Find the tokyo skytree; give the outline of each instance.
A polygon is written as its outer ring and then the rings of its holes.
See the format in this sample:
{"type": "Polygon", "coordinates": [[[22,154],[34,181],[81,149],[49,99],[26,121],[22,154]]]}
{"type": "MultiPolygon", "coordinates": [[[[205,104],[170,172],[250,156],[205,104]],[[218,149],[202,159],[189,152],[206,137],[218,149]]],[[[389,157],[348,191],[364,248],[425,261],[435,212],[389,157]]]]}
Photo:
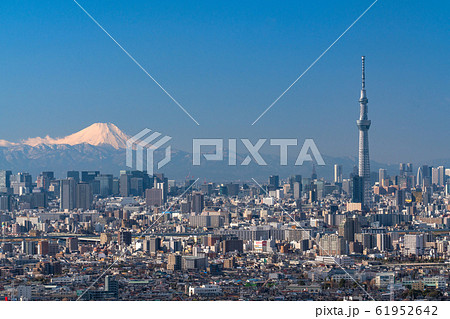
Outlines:
{"type": "Polygon", "coordinates": [[[364,207],[367,209],[371,208],[372,204],[370,186],[371,188],[370,177],[370,169],[369,148],[368,131],[372,122],[368,118],[368,100],[366,95],[365,84],[365,56],[362,56],[362,85],[360,99],[359,98],[360,106],[360,116],[358,121],[357,119],[357,124],[359,131],[359,164],[358,166],[359,170],[358,175],[363,178],[363,193],[362,195],[364,207]]]}

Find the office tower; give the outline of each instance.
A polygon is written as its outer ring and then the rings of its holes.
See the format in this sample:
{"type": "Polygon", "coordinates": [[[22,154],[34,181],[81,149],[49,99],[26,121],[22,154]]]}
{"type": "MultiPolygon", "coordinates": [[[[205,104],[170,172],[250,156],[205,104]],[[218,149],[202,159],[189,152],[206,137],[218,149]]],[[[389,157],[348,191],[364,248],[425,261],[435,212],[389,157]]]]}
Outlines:
{"type": "Polygon", "coordinates": [[[422,167],[419,167],[417,173],[416,180],[416,184],[417,186],[421,186],[423,182],[423,178],[422,167]]]}
{"type": "Polygon", "coordinates": [[[207,183],[209,184],[204,184],[200,186],[201,191],[204,195],[208,195],[208,196],[212,194],[213,186],[211,183],[207,183]]]}
{"type": "Polygon", "coordinates": [[[170,270],[174,271],[181,270],[182,268],[182,256],[179,254],[170,254],[168,258],[168,260],[167,269],[170,270]]]}
{"type": "Polygon", "coordinates": [[[414,255],[418,256],[423,255],[425,242],[424,241],[424,235],[422,234],[406,234],[404,237],[404,250],[406,255],[414,254],[414,255]]]}
{"type": "Polygon", "coordinates": [[[113,196],[119,195],[120,189],[120,182],[119,178],[113,178],[112,185],[112,195],[115,195],[113,196]]]}
{"type": "Polygon", "coordinates": [[[130,189],[131,195],[136,196],[142,196],[144,191],[144,179],[140,177],[131,177],[130,182],[130,189]]]}
{"type": "Polygon", "coordinates": [[[301,185],[302,183],[302,175],[294,175],[289,178],[289,183],[291,188],[291,192],[293,192],[294,187],[294,183],[297,182],[301,185]]]}
{"type": "Polygon", "coordinates": [[[49,242],[45,240],[42,240],[38,242],[38,246],[37,253],[39,255],[48,255],[49,251],[49,242]]]}
{"type": "Polygon", "coordinates": [[[357,119],[357,124],[359,131],[359,156],[358,175],[363,178],[363,204],[365,208],[370,208],[372,203],[371,202],[371,194],[370,190],[371,186],[370,177],[370,170],[369,147],[368,131],[372,122],[368,118],[368,100],[366,95],[365,82],[365,58],[363,55],[362,60],[362,84],[361,95],[359,100],[360,104],[360,116],[358,121],[357,119]]]}
{"type": "Polygon", "coordinates": [[[422,165],[422,166],[418,168],[417,177],[417,185],[421,187],[427,187],[431,185],[431,168],[427,165],[422,165]]]}
{"type": "Polygon", "coordinates": [[[402,176],[406,176],[411,175],[408,173],[412,172],[412,164],[410,163],[400,163],[399,166],[399,175],[402,176]]]}
{"type": "Polygon", "coordinates": [[[9,195],[4,195],[0,196],[0,211],[11,211],[11,196],[9,195]]]}
{"type": "Polygon", "coordinates": [[[12,172],[7,170],[0,170],[0,192],[7,193],[8,193],[8,190],[11,186],[11,178],[12,172]]]}
{"type": "Polygon", "coordinates": [[[445,170],[444,166],[440,166],[436,168],[432,168],[432,184],[439,186],[444,186],[445,182],[445,170]]]}
{"type": "Polygon", "coordinates": [[[388,178],[387,171],[388,170],[380,168],[379,170],[378,179],[380,186],[388,186],[390,185],[385,185],[385,180],[388,178]]]}
{"type": "Polygon", "coordinates": [[[93,200],[93,193],[91,187],[91,185],[87,183],[78,183],[76,186],[76,197],[75,208],[84,209],[82,210],[87,210],[91,208],[93,200]]]}
{"type": "MultiPolygon", "coordinates": [[[[121,170],[120,173],[120,182],[119,189],[120,195],[124,197],[133,196],[142,196],[145,190],[154,187],[154,179],[149,176],[146,171],[129,171],[121,170]]],[[[163,174],[159,174],[163,176],[161,177],[165,176],[163,174]]]]}
{"type": "Polygon", "coordinates": [[[324,256],[335,256],[347,254],[347,247],[345,239],[335,234],[324,234],[320,239],[319,244],[320,242],[319,249],[319,255],[324,256]]]}
{"type": "Polygon", "coordinates": [[[191,202],[186,201],[182,201],[184,202],[181,202],[181,213],[190,213],[191,211],[191,202]]]}
{"type": "Polygon", "coordinates": [[[352,185],[352,180],[350,179],[344,179],[342,184],[342,188],[343,192],[347,194],[348,195],[352,195],[353,190],[352,185]]]}
{"type": "Polygon", "coordinates": [[[148,237],[150,238],[146,238],[144,242],[144,250],[150,253],[151,254],[156,254],[160,249],[161,251],[161,238],[155,237],[148,237]]]}
{"type": "Polygon", "coordinates": [[[67,210],[65,209],[71,210],[75,208],[76,202],[76,182],[73,178],[69,178],[67,179],[61,180],[60,185],[60,210],[67,210]]]}
{"type": "Polygon", "coordinates": [[[110,296],[118,300],[119,290],[119,284],[117,280],[114,280],[114,278],[108,275],[106,276],[105,277],[105,282],[104,291],[112,295],[110,296]]]}
{"type": "Polygon", "coordinates": [[[72,178],[78,183],[80,180],[80,175],[79,171],[67,171],[67,178],[72,178]]]}
{"type": "Polygon", "coordinates": [[[123,244],[128,246],[131,245],[132,241],[132,237],[131,232],[123,230],[120,230],[118,236],[118,244],[121,245],[123,244]]]}
{"type": "Polygon", "coordinates": [[[413,167],[412,163],[407,163],[406,166],[406,174],[410,176],[410,174],[411,176],[413,171],[413,167]]]}
{"type": "Polygon", "coordinates": [[[347,242],[350,242],[355,241],[355,233],[359,233],[360,231],[360,223],[358,219],[359,218],[353,217],[354,218],[347,217],[349,218],[346,218],[340,223],[339,228],[339,236],[344,238],[347,242]]]}
{"type": "Polygon", "coordinates": [[[37,178],[36,184],[37,188],[41,188],[45,190],[48,190],[50,185],[50,182],[54,180],[54,172],[50,171],[46,171],[48,172],[42,172],[37,178]]]}
{"type": "Polygon", "coordinates": [[[107,174],[103,174],[95,177],[95,181],[99,181],[99,195],[106,197],[112,194],[113,194],[113,175],[107,174]]]}
{"type": "Polygon", "coordinates": [[[385,233],[377,233],[376,236],[376,245],[379,251],[386,251],[390,249],[391,247],[390,242],[390,238],[389,234],[385,233]]]}
{"type": "Polygon", "coordinates": [[[36,254],[36,242],[33,241],[29,241],[23,240],[21,245],[22,253],[26,254],[27,255],[32,255],[36,254]]]}
{"type": "Polygon", "coordinates": [[[24,172],[20,172],[16,175],[14,175],[10,176],[10,187],[13,188],[13,193],[16,195],[21,195],[30,193],[32,188],[32,176],[28,173],[24,172]]]}
{"type": "Polygon", "coordinates": [[[279,176],[277,175],[271,175],[269,178],[269,187],[273,188],[271,189],[275,189],[279,188],[279,176]]]}
{"type": "Polygon", "coordinates": [[[130,183],[131,175],[129,171],[120,171],[120,179],[119,190],[120,196],[125,197],[131,196],[130,195],[130,183]]]}
{"type": "Polygon", "coordinates": [[[31,195],[30,200],[30,207],[33,208],[46,208],[47,206],[47,196],[46,192],[45,192],[40,189],[34,189],[31,195]]]}
{"type": "Polygon", "coordinates": [[[194,193],[192,196],[192,209],[191,211],[197,214],[201,214],[204,208],[204,195],[200,193],[194,193]]]}
{"type": "Polygon", "coordinates": [[[294,182],[293,187],[293,193],[294,199],[300,199],[301,197],[302,188],[302,184],[298,182],[294,182]]]}
{"type": "Polygon", "coordinates": [[[359,203],[363,204],[361,205],[363,208],[364,202],[364,182],[362,177],[358,176],[354,176],[352,180],[352,202],[355,203],[359,203]]]}
{"type": "Polygon", "coordinates": [[[163,204],[163,193],[162,189],[153,188],[151,189],[147,189],[146,192],[146,205],[150,207],[153,206],[162,206],[163,204]]]}
{"type": "Polygon", "coordinates": [[[164,174],[154,174],[153,179],[153,187],[157,188],[162,190],[163,202],[164,203],[166,203],[168,194],[168,178],[164,177],[164,174]]]}
{"type": "Polygon", "coordinates": [[[439,166],[438,169],[438,178],[439,186],[444,186],[446,183],[446,173],[445,175],[446,170],[444,166],[439,166]]]}
{"type": "Polygon", "coordinates": [[[402,209],[404,207],[405,203],[405,190],[403,189],[399,189],[395,191],[395,205],[396,205],[398,209],[402,209]]]}
{"type": "Polygon", "coordinates": [[[228,196],[238,196],[239,192],[239,184],[238,184],[231,183],[226,185],[227,187],[228,196]]]}
{"type": "Polygon", "coordinates": [[[69,251],[70,252],[74,252],[78,251],[78,238],[76,237],[69,237],[66,241],[66,247],[69,251]]]}
{"type": "Polygon", "coordinates": [[[334,183],[342,183],[343,179],[342,169],[342,165],[335,164],[334,167],[334,183]]]}
{"type": "Polygon", "coordinates": [[[96,177],[100,175],[100,172],[98,171],[82,171],[81,174],[81,181],[86,183],[90,183],[94,181],[96,177]]]}
{"type": "Polygon", "coordinates": [[[317,179],[317,176],[316,167],[314,163],[312,165],[312,170],[311,179],[313,180],[317,179]]]}
{"type": "Polygon", "coordinates": [[[228,240],[221,241],[219,245],[220,245],[220,251],[224,254],[228,253],[229,252],[238,252],[242,253],[243,251],[243,240],[239,239],[226,239],[228,240]]]}
{"type": "Polygon", "coordinates": [[[314,187],[312,187],[309,191],[309,203],[313,203],[317,201],[318,195],[317,188],[315,184],[314,187]]]}

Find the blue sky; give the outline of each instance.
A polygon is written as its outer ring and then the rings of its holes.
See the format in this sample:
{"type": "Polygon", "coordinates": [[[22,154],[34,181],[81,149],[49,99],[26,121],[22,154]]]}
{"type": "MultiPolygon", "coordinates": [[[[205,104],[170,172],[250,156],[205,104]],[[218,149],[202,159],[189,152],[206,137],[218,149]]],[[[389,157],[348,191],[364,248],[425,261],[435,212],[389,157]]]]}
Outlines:
{"type": "Polygon", "coordinates": [[[96,122],[113,122],[130,136],[147,127],[173,136],[175,147],[190,151],[192,137],[256,138],[260,137],[314,139],[322,153],[334,156],[356,156],[358,104],[360,85],[360,55],[366,55],[367,85],[369,104],[371,158],[382,162],[419,161],[450,157],[449,142],[450,79],[449,75],[450,27],[449,23],[450,3],[442,1],[381,0],[254,126],[250,125],[268,105],[296,79],[373,1],[109,1],[78,0],[198,121],[200,126],[195,125],[72,1],[4,0],[0,2],[0,105],[2,110],[0,138],[13,141],[36,136],[65,136],[96,122]]]}

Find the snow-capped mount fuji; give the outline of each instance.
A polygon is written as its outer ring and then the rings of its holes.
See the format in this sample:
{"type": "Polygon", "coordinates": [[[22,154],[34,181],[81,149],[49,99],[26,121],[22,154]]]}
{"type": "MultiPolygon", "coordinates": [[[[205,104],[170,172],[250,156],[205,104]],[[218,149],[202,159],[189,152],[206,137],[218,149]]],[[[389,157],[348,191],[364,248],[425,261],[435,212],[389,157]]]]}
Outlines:
{"type": "Polygon", "coordinates": [[[73,146],[74,145],[87,144],[95,146],[108,145],[116,149],[121,149],[126,148],[126,141],[130,138],[115,125],[111,123],[95,123],[76,133],[60,138],[53,138],[47,135],[45,138],[38,137],[32,138],[22,141],[23,144],[35,147],[41,144],[52,145],[60,145],[64,144],[73,146]]]}
{"type": "Polygon", "coordinates": [[[65,176],[67,170],[99,170],[105,173],[116,173],[120,170],[127,169],[125,162],[125,155],[126,141],[130,138],[115,125],[111,123],[95,123],[80,131],[64,137],[54,138],[49,136],[43,137],[28,138],[19,142],[11,142],[0,139],[0,169],[11,170],[15,172],[28,172],[35,176],[41,172],[48,170],[53,171],[59,176],[65,176]]]}

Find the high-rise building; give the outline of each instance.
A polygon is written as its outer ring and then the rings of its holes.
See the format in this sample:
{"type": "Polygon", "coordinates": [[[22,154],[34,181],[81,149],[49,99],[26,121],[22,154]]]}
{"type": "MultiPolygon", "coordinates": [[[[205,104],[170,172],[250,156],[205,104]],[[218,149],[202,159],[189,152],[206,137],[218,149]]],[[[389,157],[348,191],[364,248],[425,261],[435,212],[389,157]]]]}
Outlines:
{"type": "Polygon", "coordinates": [[[179,254],[170,254],[168,258],[167,270],[173,270],[171,271],[181,270],[182,268],[182,256],[179,254]]]}
{"type": "Polygon", "coordinates": [[[431,168],[427,165],[422,165],[422,166],[418,168],[417,177],[417,185],[421,187],[427,187],[431,185],[431,168]]]}
{"type": "Polygon", "coordinates": [[[118,243],[119,245],[123,244],[128,246],[131,245],[132,241],[132,236],[131,232],[123,230],[120,230],[118,234],[118,243]]]}
{"type": "Polygon", "coordinates": [[[72,252],[78,251],[78,238],[76,237],[68,237],[66,241],[66,246],[69,251],[72,252]]]}
{"type": "Polygon", "coordinates": [[[45,240],[42,240],[38,242],[38,245],[37,254],[42,255],[48,255],[49,251],[49,242],[45,240]]]}
{"type": "Polygon", "coordinates": [[[112,194],[113,192],[113,175],[107,174],[103,174],[95,177],[95,180],[99,182],[99,194],[104,197],[106,197],[112,194]]]}
{"type": "Polygon", "coordinates": [[[112,296],[110,297],[117,299],[119,294],[119,284],[117,280],[116,280],[112,277],[108,275],[106,276],[105,277],[105,282],[104,291],[109,294],[112,296]]]}
{"type": "Polygon", "coordinates": [[[46,171],[48,172],[42,172],[37,178],[36,183],[37,188],[40,188],[44,190],[48,190],[50,185],[50,182],[54,180],[54,172],[50,171],[46,171]]]}
{"type": "Polygon", "coordinates": [[[364,204],[364,184],[363,177],[358,176],[354,176],[352,180],[352,202],[355,203],[359,203],[363,204],[361,206],[365,205],[364,204]]]}
{"type": "Polygon", "coordinates": [[[162,189],[153,188],[151,189],[147,189],[146,192],[146,205],[151,207],[152,206],[162,206],[163,204],[163,193],[162,189]]]}
{"type": "Polygon", "coordinates": [[[143,243],[144,248],[143,246],[144,251],[148,252],[152,254],[156,254],[161,248],[161,238],[157,237],[149,237],[145,239],[143,243]]]}
{"type": "Polygon", "coordinates": [[[8,193],[8,190],[11,186],[11,178],[12,172],[7,170],[0,170],[0,192],[4,193],[8,193]]]}
{"type": "Polygon", "coordinates": [[[293,185],[293,193],[294,199],[300,199],[301,197],[302,188],[302,184],[298,182],[294,182],[293,185]]]}
{"type": "Polygon", "coordinates": [[[95,179],[100,173],[99,171],[82,171],[81,174],[81,181],[83,182],[90,183],[94,181],[95,179]]]}
{"type": "Polygon", "coordinates": [[[195,193],[193,194],[192,195],[192,209],[191,211],[197,214],[203,213],[202,212],[204,208],[204,195],[200,193],[195,193]]]}
{"type": "Polygon", "coordinates": [[[390,249],[391,245],[390,244],[390,238],[389,234],[385,233],[377,233],[376,236],[376,245],[379,251],[385,251],[389,249],[390,249]]]}
{"type": "Polygon", "coordinates": [[[337,183],[342,183],[343,180],[342,165],[335,164],[334,167],[334,182],[337,183]]]}
{"type": "Polygon", "coordinates": [[[11,205],[12,201],[11,200],[12,196],[8,195],[3,195],[1,196],[0,197],[0,211],[11,211],[11,205]]]}
{"type": "Polygon", "coordinates": [[[93,194],[92,189],[90,184],[86,183],[78,183],[76,186],[76,197],[75,208],[86,210],[90,209],[92,205],[93,199],[93,194]]]}
{"type": "Polygon", "coordinates": [[[318,178],[316,170],[316,167],[314,163],[312,165],[312,171],[311,178],[312,180],[316,180],[318,178]]]}
{"type": "Polygon", "coordinates": [[[360,223],[358,219],[359,218],[353,217],[354,218],[348,217],[343,220],[339,226],[339,236],[343,237],[347,242],[351,242],[355,241],[355,233],[359,233],[360,231],[360,223]]]}
{"type": "Polygon", "coordinates": [[[357,119],[357,124],[359,131],[359,156],[358,175],[363,178],[363,203],[365,208],[369,210],[372,205],[371,196],[370,165],[368,131],[371,125],[371,122],[368,118],[368,100],[366,95],[365,82],[365,58],[363,55],[362,60],[362,86],[360,98],[359,100],[360,104],[360,116],[358,121],[357,119]]]}
{"type": "Polygon", "coordinates": [[[80,180],[80,175],[79,171],[67,171],[67,178],[72,178],[78,183],[80,180]]]}
{"type": "Polygon", "coordinates": [[[36,254],[36,242],[32,241],[28,241],[24,240],[23,239],[21,247],[22,249],[22,253],[26,254],[27,255],[32,255],[36,254]]]}
{"type": "Polygon", "coordinates": [[[75,179],[71,178],[61,180],[60,185],[60,209],[63,210],[67,210],[65,209],[71,210],[75,208],[76,202],[76,183],[75,179]]]}
{"type": "Polygon", "coordinates": [[[345,239],[335,234],[325,234],[320,238],[319,245],[319,254],[322,256],[334,256],[347,254],[347,247],[345,239]]]}
{"type": "Polygon", "coordinates": [[[378,182],[379,180],[380,186],[387,186],[389,185],[384,185],[384,180],[388,178],[387,171],[386,169],[380,168],[379,171],[378,182]]]}
{"type": "Polygon", "coordinates": [[[269,178],[269,187],[273,188],[274,189],[280,188],[279,187],[279,176],[277,175],[271,175],[269,178]]]}
{"type": "Polygon", "coordinates": [[[419,256],[423,254],[425,242],[424,244],[424,235],[422,234],[406,234],[404,237],[404,253],[407,255],[413,254],[417,256],[419,256]]]}
{"type": "Polygon", "coordinates": [[[432,179],[432,184],[439,186],[444,186],[445,182],[445,170],[444,166],[440,166],[436,168],[432,168],[432,174],[431,181],[432,179]]]}
{"type": "Polygon", "coordinates": [[[130,182],[130,191],[133,196],[142,196],[144,191],[144,179],[140,177],[131,177],[130,182]]]}
{"type": "Polygon", "coordinates": [[[127,171],[121,171],[120,174],[120,178],[119,191],[121,196],[126,197],[130,196],[131,191],[130,190],[130,186],[131,174],[127,171]]]}

